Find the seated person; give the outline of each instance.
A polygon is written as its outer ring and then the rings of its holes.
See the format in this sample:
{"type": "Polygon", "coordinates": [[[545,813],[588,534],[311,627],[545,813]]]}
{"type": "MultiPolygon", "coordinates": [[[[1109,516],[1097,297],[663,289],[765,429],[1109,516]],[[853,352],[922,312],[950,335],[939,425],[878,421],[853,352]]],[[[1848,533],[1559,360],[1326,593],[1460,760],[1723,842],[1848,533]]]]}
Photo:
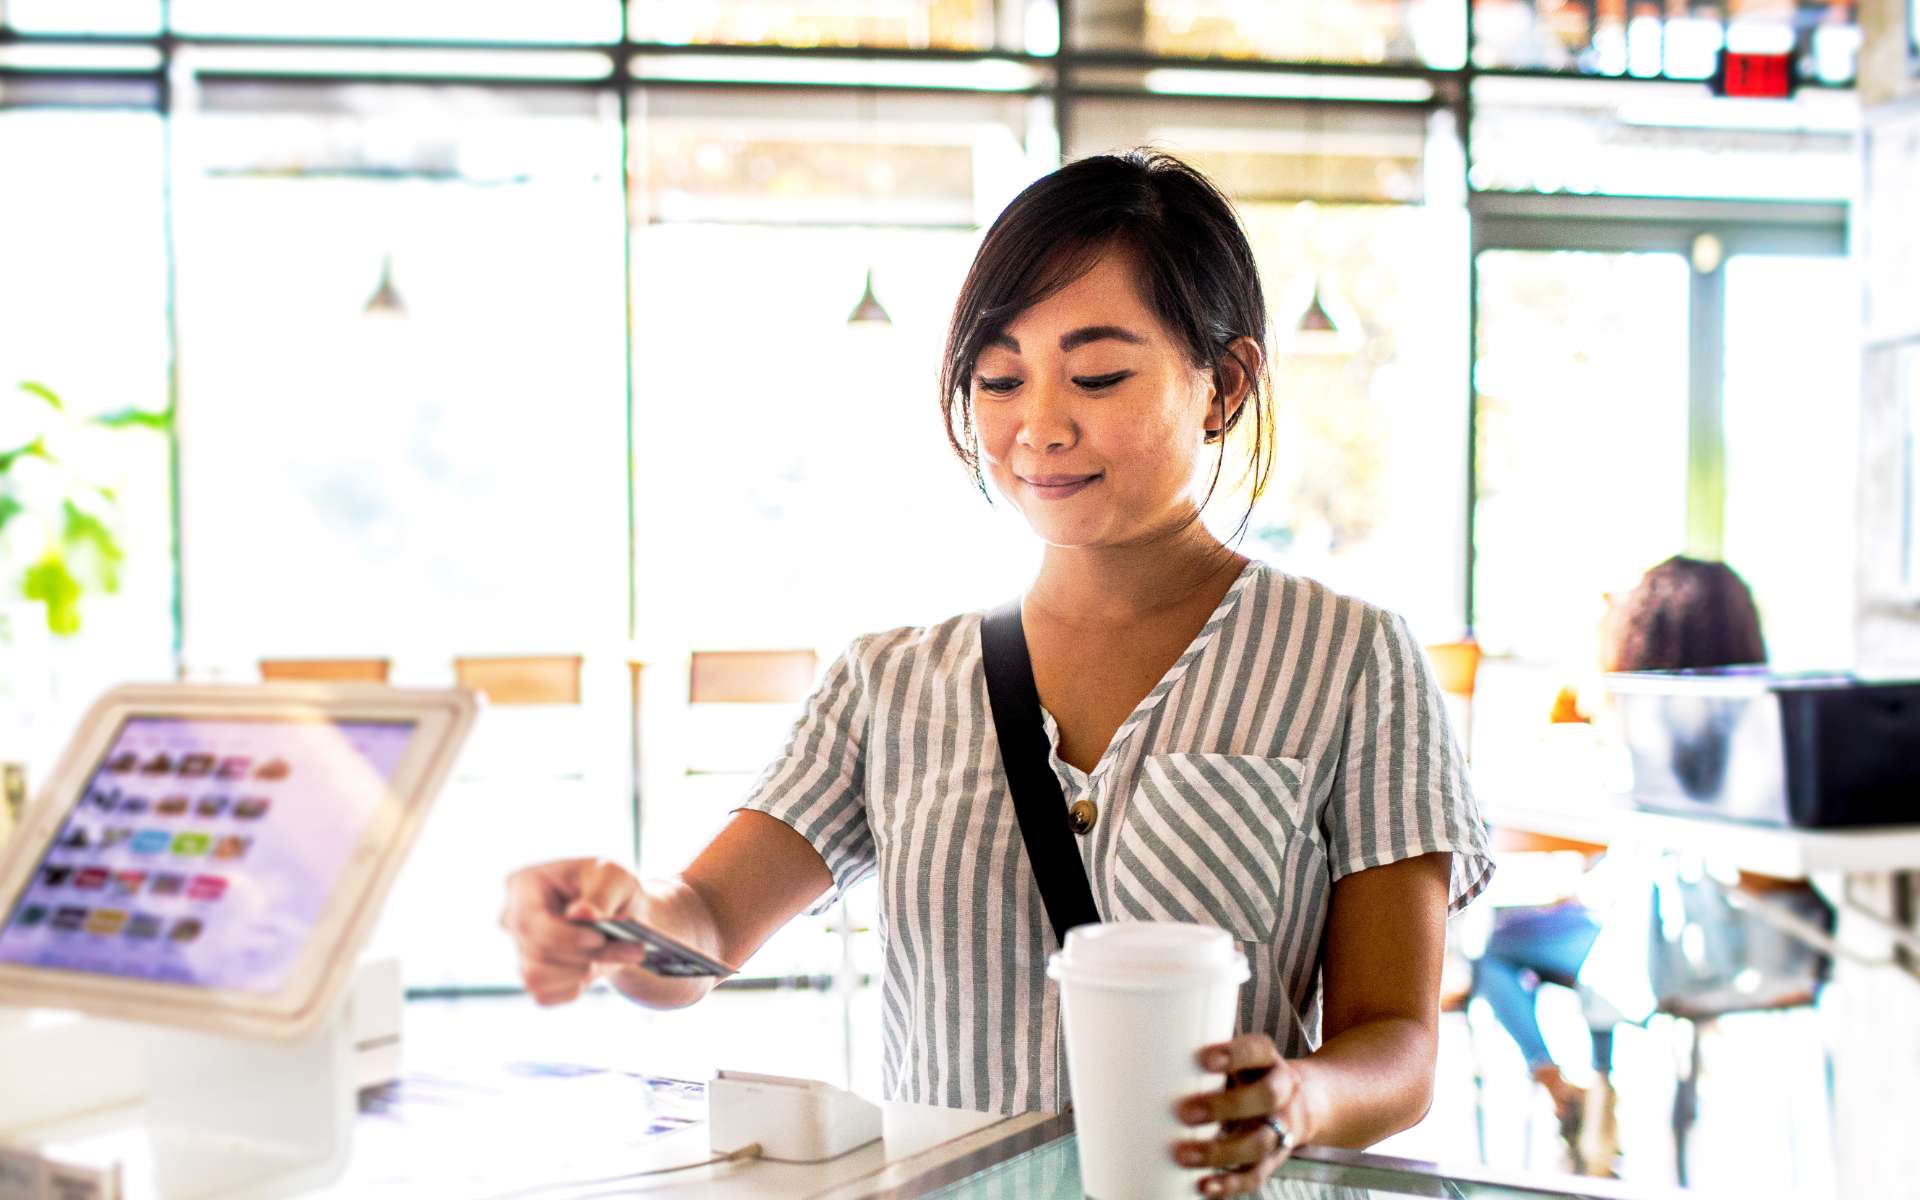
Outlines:
{"type": "MultiPolygon", "coordinates": [[[[1522,1051],[1531,1074],[1550,1094],[1576,1168],[1590,1175],[1611,1175],[1618,1144],[1611,1078],[1613,1027],[1618,1018],[1604,1003],[1585,996],[1596,1084],[1585,1090],[1568,1082],[1547,1049],[1536,1018],[1536,989],[1542,981],[1572,987],[1602,927],[1597,913],[1578,900],[1568,899],[1549,906],[1499,909],[1483,955],[1474,964],[1473,994],[1482,997],[1522,1051]]],[[[1633,590],[1613,602],[1602,626],[1600,667],[1607,672],[1700,668],[1762,663],[1767,659],[1758,613],[1745,582],[1725,564],[1676,556],[1648,570],[1633,590]]],[[[1804,885],[1742,876],[1742,889],[1796,892],[1786,899],[1797,909],[1825,910],[1824,903],[1804,885]]],[[[1554,720],[1569,719],[1569,697],[1556,701],[1554,720]]]]}

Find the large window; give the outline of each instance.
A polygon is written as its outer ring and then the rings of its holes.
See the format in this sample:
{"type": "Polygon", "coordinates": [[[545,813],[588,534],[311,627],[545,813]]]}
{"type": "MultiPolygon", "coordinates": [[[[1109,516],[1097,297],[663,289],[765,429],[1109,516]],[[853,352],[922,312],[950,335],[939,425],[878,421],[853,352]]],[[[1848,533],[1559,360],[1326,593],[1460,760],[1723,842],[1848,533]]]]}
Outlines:
{"type": "MultiPolygon", "coordinates": [[[[0,587],[5,593],[0,644],[9,664],[0,681],[0,734],[36,768],[49,767],[57,742],[99,690],[130,677],[163,678],[171,673],[173,572],[168,438],[163,429],[145,426],[109,429],[97,423],[102,416],[139,411],[157,418],[167,410],[168,352],[161,122],[155,113],[58,107],[7,108],[22,93],[0,80],[0,157],[7,179],[0,193],[0,353],[0,453],[44,443],[53,459],[21,458],[8,473],[8,497],[25,505],[0,522],[0,587]],[[52,540],[64,541],[69,521],[62,504],[69,498],[110,529],[121,552],[116,595],[88,594],[80,602],[78,632],[56,637],[40,604],[22,600],[20,584],[52,540]],[[62,409],[21,389],[23,382],[47,388],[62,409]]],[[[72,573],[89,584],[97,575],[75,560],[72,573]]],[[[61,99],[53,89],[40,89],[41,102],[61,99]]]]}
{"type": "Polygon", "coordinates": [[[442,666],[451,654],[545,650],[617,643],[625,631],[624,393],[617,129],[591,94],[383,88],[211,86],[184,125],[179,179],[187,663],[195,669],[247,672],[261,655],[387,655],[442,666]]]}

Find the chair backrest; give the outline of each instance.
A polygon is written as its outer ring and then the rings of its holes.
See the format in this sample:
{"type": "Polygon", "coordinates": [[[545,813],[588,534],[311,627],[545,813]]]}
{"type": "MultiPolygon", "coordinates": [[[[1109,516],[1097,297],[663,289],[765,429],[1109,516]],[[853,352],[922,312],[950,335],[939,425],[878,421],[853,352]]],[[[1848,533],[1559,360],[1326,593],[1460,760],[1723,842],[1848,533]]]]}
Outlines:
{"type": "Polygon", "coordinates": [[[1449,716],[1458,727],[1458,736],[1463,753],[1470,753],[1472,704],[1482,652],[1477,642],[1468,638],[1459,641],[1428,644],[1425,649],[1434,672],[1435,679],[1446,698],[1449,716]]]}
{"type": "Polygon", "coordinates": [[[793,650],[754,650],[692,651],[689,676],[689,703],[746,703],[772,704],[802,701],[810,694],[818,666],[818,655],[814,649],[793,650]]]}
{"type": "Polygon", "coordinates": [[[453,659],[456,679],[459,684],[483,692],[491,705],[575,705],[581,703],[584,655],[461,656],[453,659]]]}
{"type": "Polygon", "coordinates": [[[261,678],[266,681],[343,682],[365,682],[384,683],[388,681],[392,660],[385,658],[346,658],[282,659],[260,659],[259,666],[261,678]]]}

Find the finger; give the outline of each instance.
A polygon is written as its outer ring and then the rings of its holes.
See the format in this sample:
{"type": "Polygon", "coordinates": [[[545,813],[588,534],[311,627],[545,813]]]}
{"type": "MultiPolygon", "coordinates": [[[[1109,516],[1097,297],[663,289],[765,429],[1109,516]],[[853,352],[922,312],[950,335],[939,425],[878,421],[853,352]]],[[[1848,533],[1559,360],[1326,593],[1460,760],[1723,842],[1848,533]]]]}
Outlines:
{"type": "Polygon", "coordinates": [[[1286,1073],[1271,1071],[1253,1082],[1229,1087],[1224,1090],[1187,1097],[1177,1105],[1176,1115],[1184,1124],[1197,1125],[1249,1118],[1262,1118],[1277,1111],[1281,1102],[1275,1079],[1276,1074],[1285,1077],[1286,1073]]]}
{"type": "Polygon", "coordinates": [[[576,967],[555,965],[535,960],[522,960],[521,974],[528,993],[537,1003],[545,1006],[569,1002],[578,997],[590,981],[589,973],[576,967]]]}
{"type": "Polygon", "coordinates": [[[532,868],[517,872],[507,878],[507,895],[500,919],[501,926],[522,942],[535,941],[584,950],[597,945],[601,934],[565,924],[558,919],[571,894],[559,886],[547,868],[532,868]],[[572,931],[565,937],[560,937],[557,931],[563,929],[572,931]]]}
{"type": "Polygon", "coordinates": [[[1228,1196],[1254,1193],[1261,1189],[1284,1157],[1274,1157],[1246,1169],[1205,1176],[1199,1183],[1198,1189],[1204,1196],[1228,1196]]]}
{"type": "Polygon", "coordinates": [[[1259,1163],[1277,1148],[1278,1138],[1263,1122],[1242,1130],[1224,1131],[1216,1138],[1182,1141],[1175,1143],[1175,1159],[1183,1166],[1235,1169],[1259,1163]]]}
{"type": "Polygon", "coordinates": [[[543,913],[521,914],[510,928],[523,956],[558,964],[584,965],[606,950],[610,939],[596,930],[567,922],[543,913]]]}
{"type": "Polygon", "coordinates": [[[1203,1047],[1196,1055],[1201,1066],[1209,1071],[1230,1072],[1270,1067],[1280,1061],[1280,1054],[1270,1035],[1263,1033],[1251,1033],[1238,1036],[1227,1042],[1203,1047]]]}
{"type": "Polygon", "coordinates": [[[599,859],[582,872],[578,896],[565,909],[564,916],[569,920],[613,918],[623,914],[638,891],[638,881],[632,874],[616,863],[599,859]]]}

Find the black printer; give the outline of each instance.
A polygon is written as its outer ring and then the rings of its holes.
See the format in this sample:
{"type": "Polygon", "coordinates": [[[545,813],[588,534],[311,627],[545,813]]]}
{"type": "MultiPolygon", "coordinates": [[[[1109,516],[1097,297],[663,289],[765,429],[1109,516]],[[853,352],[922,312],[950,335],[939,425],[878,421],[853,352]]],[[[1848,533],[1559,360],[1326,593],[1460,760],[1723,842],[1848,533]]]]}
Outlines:
{"type": "Polygon", "coordinates": [[[1783,673],[1756,666],[1691,670],[1612,673],[1605,678],[1633,765],[1632,800],[1644,808],[1804,828],[1831,828],[1920,823],[1920,680],[1867,678],[1850,673],[1783,673]]]}

